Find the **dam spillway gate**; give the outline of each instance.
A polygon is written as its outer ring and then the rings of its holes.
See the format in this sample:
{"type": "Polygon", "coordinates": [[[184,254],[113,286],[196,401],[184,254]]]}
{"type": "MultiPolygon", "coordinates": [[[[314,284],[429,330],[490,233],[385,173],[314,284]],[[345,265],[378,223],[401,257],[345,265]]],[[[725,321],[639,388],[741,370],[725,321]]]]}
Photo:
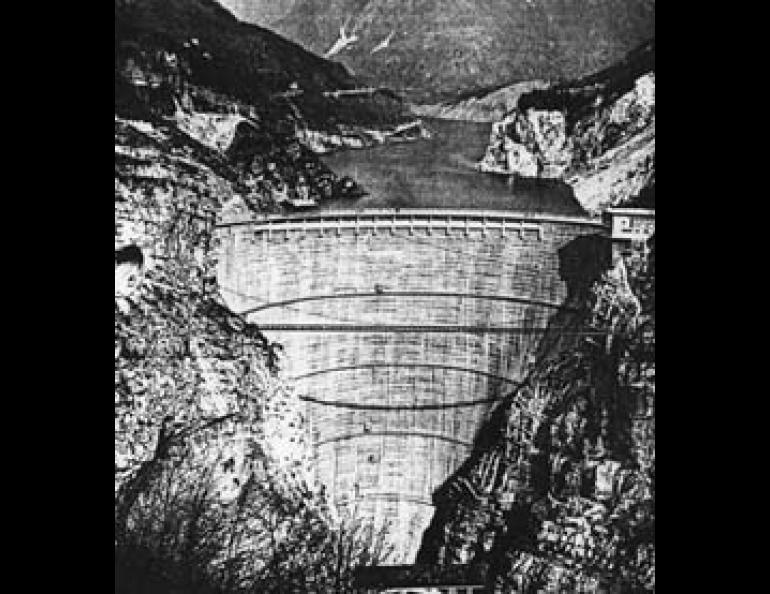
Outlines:
{"type": "Polygon", "coordinates": [[[220,243],[218,280],[227,305],[261,327],[268,337],[284,346],[283,370],[306,405],[318,476],[337,506],[356,505],[359,515],[389,522],[396,553],[393,562],[412,563],[433,513],[432,494],[465,460],[488,409],[517,384],[551,318],[563,308],[567,290],[559,260],[559,250],[580,236],[601,234],[605,227],[592,219],[526,215],[502,211],[384,209],[380,210],[316,212],[256,219],[249,217],[224,219],[216,229],[220,243]]]}

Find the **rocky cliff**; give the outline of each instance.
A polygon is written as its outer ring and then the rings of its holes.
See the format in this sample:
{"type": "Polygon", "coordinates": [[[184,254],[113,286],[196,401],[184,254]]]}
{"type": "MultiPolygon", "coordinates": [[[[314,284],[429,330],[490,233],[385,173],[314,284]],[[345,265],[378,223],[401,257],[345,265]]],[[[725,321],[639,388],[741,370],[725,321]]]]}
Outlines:
{"type": "MultiPolygon", "coordinates": [[[[296,420],[291,395],[271,371],[278,353],[258,331],[224,306],[215,279],[212,230],[223,201],[232,195],[239,176],[220,154],[198,143],[174,127],[115,118],[115,230],[116,264],[115,338],[116,490],[120,491],[149,462],[169,456],[174,448],[191,448],[198,456],[221,456],[227,470],[220,478],[223,497],[234,493],[256,458],[268,454],[289,468],[293,462],[280,457],[265,438],[265,420],[274,418],[276,407],[285,411],[285,433],[296,420]]],[[[303,438],[301,432],[291,430],[301,459],[303,438]]]]}
{"type": "Polygon", "coordinates": [[[552,592],[645,591],[654,589],[654,515],[655,455],[654,422],[655,369],[654,246],[649,256],[624,263],[621,259],[585,292],[574,297],[583,303],[582,312],[569,322],[570,331],[551,343],[546,335],[539,360],[522,387],[513,393],[492,413],[471,457],[435,495],[437,513],[425,534],[418,561],[429,564],[469,563],[484,570],[490,592],[552,592]]]}
{"type": "Polygon", "coordinates": [[[262,211],[310,206],[326,199],[360,195],[361,191],[351,179],[338,179],[312,153],[327,150],[318,137],[335,148],[376,143],[380,139],[359,130],[371,130],[386,138],[406,126],[399,114],[401,108],[386,95],[373,99],[356,99],[357,109],[323,94],[356,83],[339,68],[260,28],[240,23],[213,2],[201,0],[181,5],[153,0],[125,1],[116,1],[115,113],[126,119],[160,123],[192,138],[225,159],[235,177],[238,197],[247,207],[262,211]]]}
{"type": "Polygon", "coordinates": [[[607,207],[627,201],[655,183],[655,44],[653,40],[632,52],[620,63],[589,77],[524,94],[519,98],[517,106],[500,121],[493,124],[489,147],[479,166],[480,170],[531,177],[559,178],[565,180],[573,187],[577,199],[589,212],[596,213],[607,207]]]}
{"type": "MultiPolygon", "coordinates": [[[[115,133],[115,464],[116,592],[193,591],[224,592],[248,591],[281,592],[281,584],[303,584],[309,574],[333,584],[345,574],[329,569],[342,541],[354,546],[349,528],[334,532],[339,523],[313,480],[302,404],[279,376],[280,348],[268,342],[258,328],[225,306],[216,277],[214,226],[227,209],[257,215],[331,197],[335,199],[357,192],[354,182],[335,177],[297,137],[297,121],[327,123],[272,94],[282,80],[301,80],[310,85],[338,84],[337,69],[283,41],[245,29],[252,50],[282,69],[281,52],[288,51],[285,67],[255,90],[230,77],[241,66],[230,62],[224,74],[208,70],[206,64],[227,53],[226,28],[218,40],[206,37],[212,22],[230,23],[236,32],[242,27],[212,1],[116,0],[115,133]],[[321,66],[305,73],[304,59],[321,66]]],[[[249,77],[256,59],[242,68],[249,77]]]]}
{"type": "MultiPolygon", "coordinates": [[[[302,403],[274,371],[280,363],[278,346],[269,343],[256,327],[225,307],[215,273],[213,226],[223,211],[234,208],[257,215],[275,204],[270,195],[252,187],[260,175],[244,165],[243,155],[277,166],[275,176],[293,191],[298,191],[297,175],[319,165],[312,152],[296,153],[300,146],[294,137],[264,134],[256,144],[252,124],[217,115],[193,121],[178,118],[141,120],[127,118],[118,113],[115,118],[115,409],[116,591],[122,594],[153,591],[280,592],[319,579],[318,591],[343,591],[350,562],[339,563],[339,548],[372,558],[368,548],[356,548],[361,532],[337,519],[313,480],[302,403]]],[[[336,179],[328,173],[307,177],[310,191],[320,194],[323,182],[336,179]]]]}
{"type": "Polygon", "coordinates": [[[654,36],[654,0],[297,0],[287,15],[270,25],[279,32],[317,53],[339,62],[374,85],[407,90],[409,97],[422,102],[448,101],[471,88],[488,87],[535,79],[553,80],[578,77],[610,65],[635,46],[654,36]]]}
{"type": "MultiPolygon", "coordinates": [[[[238,209],[256,214],[290,208],[293,201],[317,202],[360,192],[352,181],[337,178],[297,137],[298,108],[271,94],[286,80],[298,80],[320,89],[350,82],[339,69],[264,31],[240,24],[213,2],[199,1],[188,3],[145,0],[116,0],[115,125],[116,370],[116,490],[159,454],[166,455],[171,444],[218,442],[216,450],[228,459],[238,452],[238,463],[227,464],[233,481],[244,482],[235,475],[248,471],[247,452],[269,453],[278,461],[290,450],[277,451],[264,436],[267,431],[301,443],[301,428],[291,395],[271,373],[278,353],[255,328],[227,309],[219,296],[215,275],[213,226],[224,209],[238,209]],[[253,89],[214,70],[239,41],[258,49],[267,66],[272,63],[275,75],[253,89]],[[221,24],[234,38],[205,38],[215,24],[221,24]]],[[[257,76],[259,60],[246,67],[246,75],[257,76]]]]}

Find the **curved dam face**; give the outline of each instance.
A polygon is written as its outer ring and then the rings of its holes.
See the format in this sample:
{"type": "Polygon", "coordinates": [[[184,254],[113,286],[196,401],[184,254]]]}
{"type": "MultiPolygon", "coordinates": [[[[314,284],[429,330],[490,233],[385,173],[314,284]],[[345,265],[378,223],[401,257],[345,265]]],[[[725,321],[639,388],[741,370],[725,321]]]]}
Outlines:
{"type": "Polygon", "coordinates": [[[558,251],[580,236],[600,234],[604,228],[593,220],[525,216],[507,212],[387,209],[325,212],[272,218],[224,221],[217,227],[220,243],[219,282],[228,305],[262,327],[268,338],[284,345],[283,370],[306,402],[319,478],[339,507],[354,506],[358,514],[387,524],[396,550],[392,562],[412,563],[433,513],[432,494],[466,459],[483,418],[494,402],[513,388],[538,345],[542,330],[561,308],[567,292],[558,251]]]}

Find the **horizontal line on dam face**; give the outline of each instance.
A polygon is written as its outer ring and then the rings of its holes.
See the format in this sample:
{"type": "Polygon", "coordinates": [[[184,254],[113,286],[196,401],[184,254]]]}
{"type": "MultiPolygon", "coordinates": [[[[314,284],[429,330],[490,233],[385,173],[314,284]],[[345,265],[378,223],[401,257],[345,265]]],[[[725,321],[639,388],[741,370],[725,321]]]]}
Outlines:
{"type": "Polygon", "coordinates": [[[414,431],[371,431],[343,435],[318,441],[313,444],[316,447],[334,442],[343,441],[365,437],[380,437],[384,436],[399,437],[421,437],[427,439],[435,439],[448,442],[453,443],[467,447],[471,447],[472,443],[442,434],[414,431]]]}
{"type": "Polygon", "coordinates": [[[241,311],[239,315],[246,315],[273,308],[278,308],[305,302],[340,299],[350,299],[378,297],[435,297],[471,299],[520,303],[540,306],[553,309],[560,309],[573,312],[574,308],[567,307],[560,303],[545,300],[509,295],[428,291],[374,291],[372,292],[355,292],[305,296],[286,300],[267,303],[241,311]]]}
{"type": "Polygon", "coordinates": [[[422,498],[408,495],[403,495],[392,492],[366,492],[364,491],[353,497],[341,495],[335,497],[335,505],[354,505],[366,499],[383,500],[390,503],[395,503],[404,502],[432,507],[434,507],[433,502],[429,499],[422,498]]]}
{"type": "Polygon", "coordinates": [[[335,333],[335,332],[348,333],[456,333],[483,334],[518,334],[522,335],[541,334],[548,332],[554,332],[560,335],[593,336],[606,336],[606,332],[594,331],[577,331],[564,328],[489,327],[485,326],[438,326],[402,325],[360,325],[338,324],[257,324],[260,331],[316,332],[335,333]]]}
{"type": "Polygon", "coordinates": [[[392,368],[398,369],[405,368],[409,369],[416,368],[437,369],[462,372],[471,374],[484,376],[493,379],[497,379],[508,383],[517,384],[520,382],[507,377],[477,369],[457,366],[439,364],[423,363],[405,363],[375,362],[373,363],[362,363],[354,365],[327,368],[290,377],[289,380],[296,381],[325,374],[342,372],[360,369],[369,369],[392,368]]]}
{"type": "Polygon", "coordinates": [[[426,411],[477,406],[483,404],[487,404],[500,401],[503,397],[497,398],[487,398],[468,401],[446,403],[440,404],[403,405],[365,404],[338,401],[327,401],[308,396],[299,396],[300,400],[311,403],[326,406],[359,410],[403,411],[426,411]]]}

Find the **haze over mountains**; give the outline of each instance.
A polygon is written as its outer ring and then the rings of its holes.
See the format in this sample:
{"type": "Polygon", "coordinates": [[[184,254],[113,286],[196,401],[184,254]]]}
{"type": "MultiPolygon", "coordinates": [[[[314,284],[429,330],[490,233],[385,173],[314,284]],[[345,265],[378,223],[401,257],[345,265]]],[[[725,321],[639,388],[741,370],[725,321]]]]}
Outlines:
{"type": "Polygon", "coordinates": [[[575,78],[601,69],[620,59],[630,50],[654,36],[654,0],[296,0],[269,5],[259,0],[224,0],[239,17],[253,22],[268,23],[272,29],[312,51],[341,63],[373,84],[402,89],[409,88],[417,99],[449,98],[455,93],[475,88],[500,86],[521,80],[575,78]],[[272,15],[286,14],[274,20],[272,15]]]}

